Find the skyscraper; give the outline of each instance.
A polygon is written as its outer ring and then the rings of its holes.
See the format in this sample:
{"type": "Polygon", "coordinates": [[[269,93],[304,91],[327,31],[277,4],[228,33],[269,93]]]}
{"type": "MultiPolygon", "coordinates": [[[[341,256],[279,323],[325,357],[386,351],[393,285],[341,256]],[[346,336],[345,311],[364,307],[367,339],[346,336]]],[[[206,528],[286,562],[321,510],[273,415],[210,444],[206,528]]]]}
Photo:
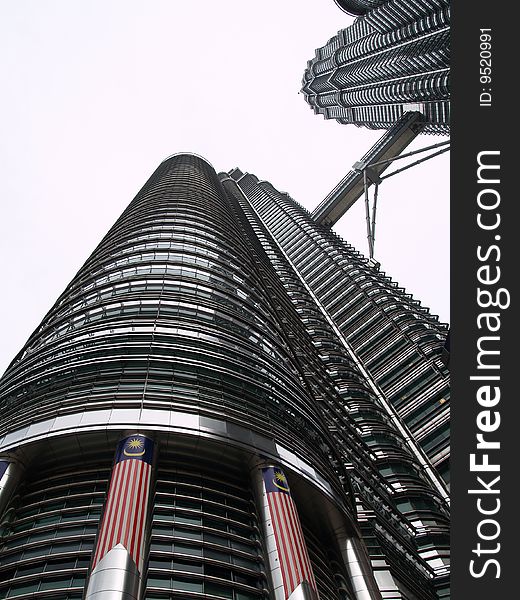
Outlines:
{"type": "Polygon", "coordinates": [[[350,14],[358,16],[352,25],[341,30],[322,47],[316,50],[316,56],[308,62],[302,81],[302,92],[315,113],[344,124],[353,124],[374,129],[387,129],[407,111],[420,111],[423,115],[426,133],[449,134],[449,0],[337,0],[337,4],[350,14]]]}
{"type": "MultiPolygon", "coordinates": [[[[237,169],[218,175],[203,158],[183,153],[169,158],[161,164],[88,259],[6,371],[0,383],[0,598],[108,599],[225,598],[238,600],[271,599],[431,599],[447,596],[448,517],[445,487],[435,468],[443,464],[436,444],[428,445],[421,424],[415,430],[392,392],[391,381],[413,379],[437,365],[443,328],[416,303],[393,308],[406,295],[355,252],[317,226],[293,200],[237,169]],[[349,329],[327,302],[333,295],[351,316],[349,329]],[[366,288],[382,311],[357,303],[360,292],[366,288]],[[327,284],[320,287],[311,274],[323,268],[327,284]],[[345,268],[350,273],[344,289],[336,286],[345,268]],[[392,368],[384,356],[398,357],[392,368]]],[[[417,396],[410,411],[427,411],[421,396],[417,396]]]]}

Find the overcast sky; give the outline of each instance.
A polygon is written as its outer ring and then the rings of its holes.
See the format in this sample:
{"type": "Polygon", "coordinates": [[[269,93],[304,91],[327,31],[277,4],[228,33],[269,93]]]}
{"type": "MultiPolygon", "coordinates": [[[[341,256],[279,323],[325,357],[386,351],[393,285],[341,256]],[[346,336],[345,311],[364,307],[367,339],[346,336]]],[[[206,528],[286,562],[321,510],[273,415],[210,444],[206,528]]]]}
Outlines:
{"type": "MultiPolygon", "coordinates": [[[[195,152],[210,161],[218,172],[238,167],[272,183],[312,210],[384,132],[337,124],[313,113],[299,92],[306,61],[338,31],[353,21],[330,0],[265,0],[261,2],[194,0],[0,0],[0,180],[2,184],[0,231],[1,307],[0,373],[4,370],[103,236],[157,166],[166,156],[183,151],[195,152]]],[[[445,322],[449,322],[449,156],[448,152],[383,182],[379,192],[375,255],[384,270],[445,322]]],[[[366,255],[367,247],[363,201],[359,201],[336,225],[336,231],[366,255]]],[[[421,135],[409,149],[422,148],[445,138],[421,135]]]]}

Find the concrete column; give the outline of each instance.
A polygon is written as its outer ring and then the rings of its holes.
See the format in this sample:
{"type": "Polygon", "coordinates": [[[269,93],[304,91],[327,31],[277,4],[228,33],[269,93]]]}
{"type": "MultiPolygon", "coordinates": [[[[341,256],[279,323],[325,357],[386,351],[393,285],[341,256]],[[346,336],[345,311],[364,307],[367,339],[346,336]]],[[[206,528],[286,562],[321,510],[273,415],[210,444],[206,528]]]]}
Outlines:
{"type": "Polygon", "coordinates": [[[274,600],[318,600],[317,590],[295,503],[292,498],[286,478],[281,468],[268,464],[259,464],[252,469],[252,480],[261,522],[267,554],[267,566],[274,600]]]}
{"type": "Polygon", "coordinates": [[[85,600],[138,600],[141,592],[149,496],[154,448],[154,442],[145,436],[137,433],[122,439],[118,445],[103,515],[98,533],[85,600]]]}

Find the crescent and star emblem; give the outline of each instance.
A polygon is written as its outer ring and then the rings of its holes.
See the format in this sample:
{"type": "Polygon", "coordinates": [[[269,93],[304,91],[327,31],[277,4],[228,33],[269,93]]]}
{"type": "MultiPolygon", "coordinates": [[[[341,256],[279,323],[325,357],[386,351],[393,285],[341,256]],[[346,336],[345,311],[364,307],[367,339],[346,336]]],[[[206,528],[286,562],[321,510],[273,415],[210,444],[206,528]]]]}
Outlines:
{"type": "Polygon", "coordinates": [[[137,438],[133,438],[126,444],[123,453],[125,456],[132,457],[139,457],[144,455],[146,451],[143,441],[137,438]]]}
{"type": "Polygon", "coordinates": [[[285,476],[282,472],[278,471],[274,472],[273,484],[279,489],[286,492],[289,492],[289,487],[288,489],[287,481],[285,476]]]}

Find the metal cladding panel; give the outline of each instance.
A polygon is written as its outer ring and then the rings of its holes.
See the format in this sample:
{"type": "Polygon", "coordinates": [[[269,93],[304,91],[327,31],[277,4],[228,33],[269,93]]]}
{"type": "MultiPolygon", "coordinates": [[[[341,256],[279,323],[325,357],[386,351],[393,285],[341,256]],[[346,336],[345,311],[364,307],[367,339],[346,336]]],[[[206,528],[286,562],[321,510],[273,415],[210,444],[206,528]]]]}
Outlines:
{"type": "Polygon", "coordinates": [[[396,122],[411,103],[419,104],[425,117],[424,133],[449,135],[450,81],[450,9],[449,0],[435,0],[431,2],[409,2],[405,0],[336,0],[337,5],[350,14],[360,17],[351,25],[341,30],[322,47],[316,50],[316,55],[308,63],[302,79],[302,91],[306,100],[315,113],[343,124],[354,124],[372,129],[387,129],[396,122]]]}
{"type": "MultiPolygon", "coordinates": [[[[300,314],[305,315],[304,323],[321,358],[321,366],[313,364],[306,374],[316,389],[329,378],[335,381],[335,395],[320,389],[320,400],[326,407],[330,430],[349,470],[365,535],[378,542],[372,547],[374,561],[380,551],[386,555],[392,570],[400,570],[398,578],[420,597],[432,597],[431,577],[443,578],[449,569],[449,498],[440,474],[444,475],[449,453],[449,433],[445,428],[449,413],[449,376],[439,358],[447,328],[371,262],[325,227],[315,222],[310,214],[285,193],[278,191],[269,183],[247,173],[227,185],[238,186],[243,196],[243,207],[300,314]],[[397,539],[407,539],[413,545],[422,545],[429,567],[414,561],[407,574],[401,570],[402,561],[421,554],[410,547],[407,557],[399,550],[397,539]],[[377,514],[377,523],[371,523],[370,514],[377,514]],[[412,408],[415,421],[407,417],[412,408]]],[[[302,345],[296,351],[310,360],[312,352],[302,345]]],[[[387,576],[386,565],[380,564],[382,582],[387,576]]]]}

